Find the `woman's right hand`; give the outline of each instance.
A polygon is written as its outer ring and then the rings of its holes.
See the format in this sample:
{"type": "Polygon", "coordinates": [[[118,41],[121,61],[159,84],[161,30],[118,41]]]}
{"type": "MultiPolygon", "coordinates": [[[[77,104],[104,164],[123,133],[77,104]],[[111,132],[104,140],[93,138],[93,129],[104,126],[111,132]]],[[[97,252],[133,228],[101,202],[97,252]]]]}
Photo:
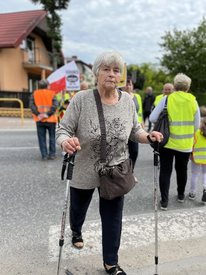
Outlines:
{"type": "Polygon", "coordinates": [[[74,137],[70,137],[72,138],[69,138],[62,142],[61,146],[64,152],[66,152],[70,154],[72,154],[76,151],[82,150],[81,149],[81,148],[78,138],[74,137]]]}

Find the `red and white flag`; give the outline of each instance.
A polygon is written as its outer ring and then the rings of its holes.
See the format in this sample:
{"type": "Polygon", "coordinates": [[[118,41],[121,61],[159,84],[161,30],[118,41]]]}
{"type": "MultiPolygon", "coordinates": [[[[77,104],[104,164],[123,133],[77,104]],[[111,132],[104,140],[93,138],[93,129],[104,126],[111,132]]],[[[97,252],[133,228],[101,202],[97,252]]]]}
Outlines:
{"type": "Polygon", "coordinates": [[[50,89],[56,91],[56,93],[66,89],[69,91],[73,91],[81,89],[80,88],[80,74],[77,66],[75,62],[73,61],[71,61],[58,69],[51,74],[47,79],[49,83],[50,87],[50,89]]]}

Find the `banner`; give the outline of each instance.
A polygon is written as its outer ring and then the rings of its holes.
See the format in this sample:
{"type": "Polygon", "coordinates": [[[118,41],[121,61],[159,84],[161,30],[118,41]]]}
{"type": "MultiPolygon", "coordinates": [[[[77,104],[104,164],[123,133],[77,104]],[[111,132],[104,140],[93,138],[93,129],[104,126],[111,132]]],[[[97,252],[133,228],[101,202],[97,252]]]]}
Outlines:
{"type": "Polygon", "coordinates": [[[80,74],[77,66],[75,62],[73,61],[67,64],[69,65],[66,68],[66,89],[69,91],[75,91],[80,90],[80,74]]]}
{"type": "Polygon", "coordinates": [[[48,83],[49,81],[50,89],[56,91],[56,93],[66,89],[66,90],[73,91],[80,90],[80,74],[77,66],[75,62],[76,61],[71,61],[58,69],[51,74],[47,79],[48,83]]]}

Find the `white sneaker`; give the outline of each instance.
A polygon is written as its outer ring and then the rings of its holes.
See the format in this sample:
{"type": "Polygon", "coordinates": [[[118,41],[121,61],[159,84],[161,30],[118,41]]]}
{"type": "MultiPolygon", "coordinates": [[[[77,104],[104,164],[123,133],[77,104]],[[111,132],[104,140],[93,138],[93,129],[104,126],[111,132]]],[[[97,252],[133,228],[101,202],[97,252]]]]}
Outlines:
{"type": "Polygon", "coordinates": [[[196,194],[192,192],[190,192],[188,198],[191,200],[195,200],[196,194]]]}

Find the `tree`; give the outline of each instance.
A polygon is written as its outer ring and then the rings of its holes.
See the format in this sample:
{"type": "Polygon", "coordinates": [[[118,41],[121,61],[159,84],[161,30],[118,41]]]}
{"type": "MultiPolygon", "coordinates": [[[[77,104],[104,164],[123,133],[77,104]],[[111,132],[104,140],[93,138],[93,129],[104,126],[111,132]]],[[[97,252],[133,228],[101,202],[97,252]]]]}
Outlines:
{"type": "Polygon", "coordinates": [[[206,92],[206,36],[206,21],[204,17],[198,27],[191,30],[187,30],[179,31],[175,29],[171,32],[167,32],[162,38],[163,41],[160,45],[165,52],[161,60],[161,65],[165,67],[173,76],[181,72],[187,74],[192,80],[192,84],[191,89],[194,93],[199,92],[206,92]]]}
{"type": "Polygon", "coordinates": [[[131,75],[134,83],[134,88],[137,89],[143,90],[144,89],[148,86],[152,86],[153,90],[154,88],[155,93],[161,93],[164,84],[172,81],[172,77],[165,72],[160,68],[158,68],[149,63],[145,63],[139,66],[132,64],[134,65],[129,65],[127,69],[129,75],[131,75]]]}
{"type": "Polygon", "coordinates": [[[48,13],[47,21],[49,29],[48,34],[48,35],[51,39],[52,43],[53,63],[54,68],[56,69],[59,62],[59,53],[61,53],[62,43],[61,27],[62,23],[61,18],[57,12],[58,11],[63,9],[67,9],[69,4],[70,0],[31,0],[34,4],[41,3],[43,7],[48,13]]]}

